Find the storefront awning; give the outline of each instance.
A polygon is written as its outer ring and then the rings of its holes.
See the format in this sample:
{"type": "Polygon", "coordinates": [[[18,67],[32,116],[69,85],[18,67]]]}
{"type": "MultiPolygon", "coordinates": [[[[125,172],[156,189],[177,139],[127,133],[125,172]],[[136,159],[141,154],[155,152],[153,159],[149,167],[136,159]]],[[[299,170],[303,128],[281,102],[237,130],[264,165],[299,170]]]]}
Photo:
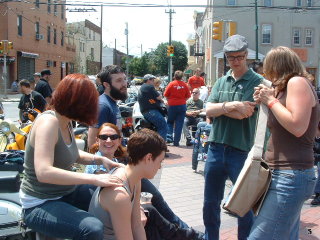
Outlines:
{"type": "Polygon", "coordinates": [[[39,58],[39,54],[26,52],[20,51],[18,53],[19,56],[30,58],[39,58]]]}
{"type": "Polygon", "coordinates": [[[185,71],[184,74],[192,74],[192,71],[193,70],[189,69],[185,71]]]}

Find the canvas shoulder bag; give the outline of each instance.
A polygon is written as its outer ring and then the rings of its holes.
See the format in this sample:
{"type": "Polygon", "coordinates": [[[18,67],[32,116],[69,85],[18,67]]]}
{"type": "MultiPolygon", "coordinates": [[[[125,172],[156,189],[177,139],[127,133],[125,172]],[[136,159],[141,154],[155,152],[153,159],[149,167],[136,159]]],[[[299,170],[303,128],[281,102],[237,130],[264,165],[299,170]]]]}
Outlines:
{"type": "MultiPolygon", "coordinates": [[[[265,104],[261,104],[260,106],[258,119],[255,138],[254,145],[249,153],[244,165],[231,192],[223,206],[224,209],[242,217],[252,209],[255,215],[258,215],[260,209],[268,189],[271,182],[271,172],[267,163],[262,159],[263,153],[265,136],[267,124],[268,113],[269,109],[265,104]]],[[[265,79],[261,82],[270,88],[271,82],[265,79]]]]}

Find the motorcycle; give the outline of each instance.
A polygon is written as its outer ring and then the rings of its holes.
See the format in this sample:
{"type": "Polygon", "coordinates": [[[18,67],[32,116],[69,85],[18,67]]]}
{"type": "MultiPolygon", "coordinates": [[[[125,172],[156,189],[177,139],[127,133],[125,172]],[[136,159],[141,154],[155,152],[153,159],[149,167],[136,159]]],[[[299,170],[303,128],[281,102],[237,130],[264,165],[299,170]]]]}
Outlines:
{"type": "Polygon", "coordinates": [[[134,132],[132,118],[133,109],[132,107],[132,103],[128,104],[120,104],[119,107],[120,112],[122,120],[122,132],[124,137],[130,137],[130,135],[134,132]]]}
{"type": "Polygon", "coordinates": [[[23,129],[18,128],[12,121],[8,120],[0,120],[0,152],[2,152],[6,150],[7,149],[24,150],[25,148],[25,142],[27,134],[27,129],[29,129],[29,131],[31,127],[28,128],[28,126],[23,129]]]}
{"type": "MultiPolygon", "coordinates": [[[[0,233],[0,240],[36,240],[36,233],[30,229],[26,227],[22,220],[22,208],[19,199],[20,179],[20,175],[23,170],[23,152],[19,154],[15,154],[14,151],[9,152],[7,158],[1,155],[0,168],[0,233]],[[10,154],[12,156],[10,159],[10,154]]],[[[4,153],[0,153],[3,155],[4,153]]]]}

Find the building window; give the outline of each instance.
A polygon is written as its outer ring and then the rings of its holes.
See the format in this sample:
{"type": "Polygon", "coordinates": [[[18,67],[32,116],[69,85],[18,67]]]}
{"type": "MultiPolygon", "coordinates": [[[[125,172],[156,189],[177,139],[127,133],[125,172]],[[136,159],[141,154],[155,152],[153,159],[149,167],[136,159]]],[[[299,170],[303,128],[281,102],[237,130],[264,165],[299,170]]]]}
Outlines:
{"type": "Polygon", "coordinates": [[[300,39],[301,33],[300,29],[296,28],[294,28],[293,31],[293,45],[300,45],[300,39]]]}
{"type": "Polygon", "coordinates": [[[236,4],[236,0],[227,0],[227,5],[230,6],[235,6],[236,4]]]}
{"type": "Polygon", "coordinates": [[[271,44],[271,38],[272,30],[272,26],[269,24],[263,24],[262,27],[262,44],[271,44]]]}
{"type": "Polygon", "coordinates": [[[91,30],[89,28],[89,39],[91,39],[91,30]]]}
{"type": "Polygon", "coordinates": [[[273,6],[272,5],[272,0],[264,0],[264,6],[269,7],[273,6]]]}
{"type": "Polygon", "coordinates": [[[91,48],[91,59],[93,62],[94,58],[94,48],[91,48]]]}
{"type": "Polygon", "coordinates": [[[61,46],[64,46],[64,33],[65,32],[61,31],[61,46]]]}
{"type": "Polygon", "coordinates": [[[307,7],[312,7],[313,5],[313,4],[312,0],[307,0],[307,7]]]}
{"type": "Polygon", "coordinates": [[[296,0],[296,7],[302,7],[302,0],[296,0]]]}
{"type": "Polygon", "coordinates": [[[311,46],[313,43],[313,30],[311,29],[306,29],[305,32],[305,45],[311,46]]]}
{"type": "Polygon", "coordinates": [[[22,15],[18,15],[17,17],[17,21],[18,35],[21,36],[22,36],[22,15]]]}
{"type": "Polygon", "coordinates": [[[40,0],[35,0],[35,7],[40,8],[40,0]]]}
{"type": "Polygon", "coordinates": [[[95,32],[93,30],[93,39],[95,42],[95,32]]]}
{"type": "Polygon", "coordinates": [[[51,0],[48,0],[47,3],[47,9],[48,13],[51,13],[51,0]]]}
{"type": "Polygon", "coordinates": [[[65,7],[64,5],[61,5],[61,19],[64,19],[65,7]]]}
{"type": "Polygon", "coordinates": [[[35,25],[35,33],[38,34],[40,33],[40,27],[39,22],[36,22],[35,25]]]}
{"type": "Polygon", "coordinates": [[[86,43],[81,43],[80,41],[80,52],[84,52],[85,44],[86,43]]]}
{"type": "Polygon", "coordinates": [[[57,31],[58,30],[54,29],[54,34],[53,39],[54,37],[53,42],[55,44],[57,44],[57,31]]]}
{"type": "Polygon", "coordinates": [[[58,6],[56,1],[54,1],[54,16],[57,16],[58,15],[57,6],[58,6]]]}
{"type": "Polygon", "coordinates": [[[51,29],[49,25],[47,28],[47,42],[50,43],[51,41],[51,29]]]}

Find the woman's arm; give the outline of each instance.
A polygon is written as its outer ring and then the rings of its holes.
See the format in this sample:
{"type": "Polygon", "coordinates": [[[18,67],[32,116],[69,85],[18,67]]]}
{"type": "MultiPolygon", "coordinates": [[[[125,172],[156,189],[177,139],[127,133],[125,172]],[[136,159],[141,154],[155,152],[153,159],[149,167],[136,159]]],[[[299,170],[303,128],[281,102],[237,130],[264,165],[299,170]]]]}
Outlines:
{"type": "Polygon", "coordinates": [[[141,182],[138,182],[140,183],[136,185],[136,189],[134,203],[132,211],[133,212],[131,217],[133,233],[134,237],[135,240],[146,240],[146,234],[141,220],[140,205],[140,200],[141,186],[141,182]]]}
{"type": "Polygon", "coordinates": [[[54,160],[54,152],[55,146],[58,140],[58,131],[59,127],[58,120],[54,116],[48,115],[42,115],[35,123],[33,127],[31,137],[31,142],[34,138],[34,160],[35,172],[39,182],[61,185],[93,184],[99,186],[111,186],[109,185],[122,186],[121,182],[116,178],[107,174],[102,175],[104,176],[99,175],[80,173],[70,171],[58,168],[53,166],[54,160]]]}
{"type": "Polygon", "coordinates": [[[116,167],[123,167],[123,164],[120,164],[113,161],[103,156],[100,156],[96,155],[86,152],[79,150],[79,159],[77,160],[77,164],[78,163],[86,165],[103,165],[108,171],[113,168],[116,167]]]}
{"type": "MultiPolygon", "coordinates": [[[[287,88],[286,107],[279,102],[274,103],[271,108],[271,110],[276,118],[283,127],[288,131],[297,137],[301,137],[306,131],[309,125],[312,109],[316,103],[314,95],[309,84],[305,78],[301,77],[292,77],[288,82],[287,88]]],[[[264,87],[260,91],[260,101],[268,105],[277,99],[270,92],[270,90],[264,87]]]]}
{"type": "Polygon", "coordinates": [[[131,222],[132,208],[130,197],[124,188],[104,188],[101,192],[99,198],[100,203],[103,209],[109,212],[111,216],[112,225],[117,240],[134,240],[132,226],[131,222]]]}

